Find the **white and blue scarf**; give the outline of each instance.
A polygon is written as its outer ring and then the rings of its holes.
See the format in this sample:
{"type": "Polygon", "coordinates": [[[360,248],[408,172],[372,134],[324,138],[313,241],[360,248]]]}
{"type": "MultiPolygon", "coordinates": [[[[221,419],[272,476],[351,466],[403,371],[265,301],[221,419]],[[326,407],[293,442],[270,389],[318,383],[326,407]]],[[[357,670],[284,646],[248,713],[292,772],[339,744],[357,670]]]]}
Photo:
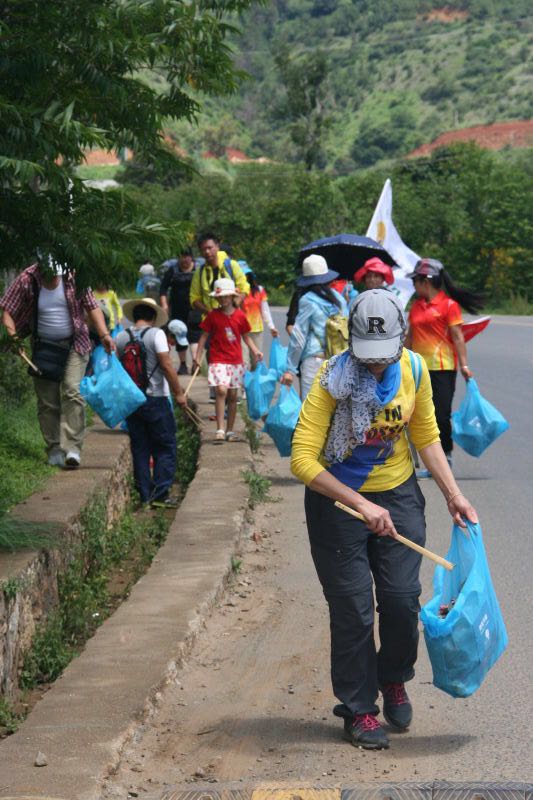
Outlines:
{"type": "Polygon", "coordinates": [[[329,359],[320,379],[321,384],[337,402],[324,452],[326,460],[331,464],[345,460],[347,453],[364,443],[367,432],[371,426],[372,420],[386,404],[390,402],[398,392],[401,380],[401,366],[398,360],[386,367],[382,381],[378,382],[368,369],[354,358],[349,349],[329,359]]]}

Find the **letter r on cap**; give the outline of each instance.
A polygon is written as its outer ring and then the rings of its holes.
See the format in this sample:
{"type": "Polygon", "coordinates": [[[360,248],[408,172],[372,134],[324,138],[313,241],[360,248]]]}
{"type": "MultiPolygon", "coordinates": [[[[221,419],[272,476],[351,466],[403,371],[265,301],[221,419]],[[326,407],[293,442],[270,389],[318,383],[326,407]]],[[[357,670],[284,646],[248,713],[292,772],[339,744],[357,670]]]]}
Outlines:
{"type": "Polygon", "coordinates": [[[368,317],[367,320],[368,325],[367,330],[367,334],[387,334],[384,326],[385,322],[384,318],[380,317],[368,317]]]}

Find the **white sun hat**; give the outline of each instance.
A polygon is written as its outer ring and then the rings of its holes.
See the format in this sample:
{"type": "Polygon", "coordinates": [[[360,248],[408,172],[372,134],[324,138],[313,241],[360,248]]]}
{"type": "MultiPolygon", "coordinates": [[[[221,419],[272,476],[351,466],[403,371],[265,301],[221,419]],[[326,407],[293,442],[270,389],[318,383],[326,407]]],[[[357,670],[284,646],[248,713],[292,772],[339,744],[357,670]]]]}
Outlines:
{"type": "Polygon", "coordinates": [[[324,284],[329,283],[339,277],[339,273],[329,269],[326,259],[322,256],[317,254],[311,254],[305,258],[302,264],[302,274],[297,280],[298,287],[305,287],[318,284],[324,284]]]}
{"type": "Polygon", "coordinates": [[[212,293],[210,291],[210,296],[215,298],[232,295],[236,296],[238,293],[236,290],[235,284],[233,280],[226,278],[220,278],[214,282],[213,289],[212,293]]]}

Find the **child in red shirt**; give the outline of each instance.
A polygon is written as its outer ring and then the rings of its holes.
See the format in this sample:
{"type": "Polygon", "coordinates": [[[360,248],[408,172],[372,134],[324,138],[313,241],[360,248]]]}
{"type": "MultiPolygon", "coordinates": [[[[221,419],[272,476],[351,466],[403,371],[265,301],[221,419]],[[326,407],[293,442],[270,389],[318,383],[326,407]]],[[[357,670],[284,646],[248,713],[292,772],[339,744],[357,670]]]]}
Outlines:
{"type": "Polygon", "coordinates": [[[245,315],[241,309],[235,308],[233,298],[238,295],[233,280],[222,278],[214,281],[214,291],[209,294],[218,300],[220,308],[211,310],[200,325],[203,332],[198,343],[196,362],[200,363],[209,336],[209,352],[208,385],[215,388],[215,411],[217,428],[214,442],[234,441],[237,437],[233,430],[236,414],[238,389],[243,386],[244,368],[241,338],[244,340],[256,360],[261,361],[264,356],[255,345],[250,335],[250,326],[245,315]],[[224,430],[224,417],[227,398],[227,431],[224,430]]]}

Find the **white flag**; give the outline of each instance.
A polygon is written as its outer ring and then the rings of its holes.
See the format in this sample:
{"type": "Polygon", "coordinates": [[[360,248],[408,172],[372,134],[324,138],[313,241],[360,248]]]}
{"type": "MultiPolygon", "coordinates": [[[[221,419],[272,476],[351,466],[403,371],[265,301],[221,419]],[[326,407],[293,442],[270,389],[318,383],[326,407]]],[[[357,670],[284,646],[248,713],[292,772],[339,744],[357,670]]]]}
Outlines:
{"type": "Polygon", "coordinates": [[[390,288],[400,299],[405,308],[414,291],[413,282],[405,276],[413,270],[420,257],[403,243],[392,221],[392,185],[390,179],[387,178],[367,231],[366,235],[381,244],[393,258],[397,266],[393,270],[395,282],[390,288]]]}

